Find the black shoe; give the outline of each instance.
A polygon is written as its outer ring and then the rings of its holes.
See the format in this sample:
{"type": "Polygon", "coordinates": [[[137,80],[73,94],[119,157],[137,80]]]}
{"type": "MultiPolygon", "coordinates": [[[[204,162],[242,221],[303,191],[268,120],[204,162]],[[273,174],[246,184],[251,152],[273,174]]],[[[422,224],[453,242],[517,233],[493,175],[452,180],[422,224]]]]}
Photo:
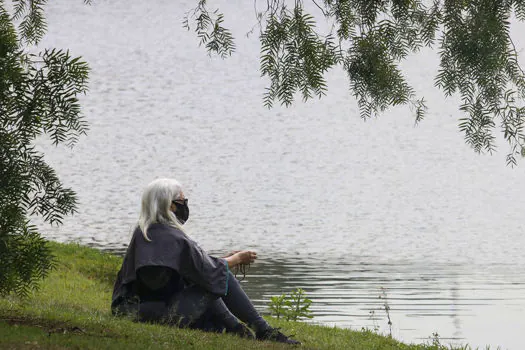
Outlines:
{"type": "Polygon", "coordinates": [[[256,339],[259,340],[263,341],[267,340],[272,341],[283,343],[299,345],[301,344],[300,342],[292,339],[286,336],[278,330],[280,329],[278,328],[270,328],[266,330],[261,332],[257,332],[256,335],[256,339]]]}
{"type": "Polygon", "coordinates": [[[227,333],[229,333],[234,334],[242,338],[253,339],[255,339],[255,336],[254,336],[252,331],[245,325],[241,323],[238,323],[235,327],[231,329],[227,329],[227,333]]]}

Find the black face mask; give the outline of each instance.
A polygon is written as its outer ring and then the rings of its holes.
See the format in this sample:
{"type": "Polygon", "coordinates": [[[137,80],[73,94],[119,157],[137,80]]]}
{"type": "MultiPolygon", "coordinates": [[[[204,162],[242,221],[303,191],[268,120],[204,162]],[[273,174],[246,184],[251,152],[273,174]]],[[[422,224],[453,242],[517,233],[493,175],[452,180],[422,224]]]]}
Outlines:
{"type": "Polygon", "coordinates": [[[184,199],[184,204],[176,202],[177,201],[172,201],[172,203],[174,203],[176,207],[176,211],[174,213],[179,221],[183,224],[188,220],[189,216],[189,208],[187,202],[187,198],[185,201],[184,199]]]}

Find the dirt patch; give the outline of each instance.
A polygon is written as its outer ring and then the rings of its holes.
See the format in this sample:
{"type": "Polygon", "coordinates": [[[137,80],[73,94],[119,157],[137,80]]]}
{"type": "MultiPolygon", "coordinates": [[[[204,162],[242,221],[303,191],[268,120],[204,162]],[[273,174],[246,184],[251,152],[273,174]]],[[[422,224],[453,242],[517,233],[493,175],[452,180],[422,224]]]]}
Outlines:
{"type": "Polygon", "coordinates": [[[68,324],[65,322],[60,322],[41,319],[18,317],[9,317],[1,316],[0,321],[6,322],[9,326],[16,326],[18,325],[36,327],[41,329],[50,336],[53,334],[68,334],[83,335],[99,337],[119,338],[119,336],[106,329],[99,332],[90,331],[77,326],[68,324]]]}

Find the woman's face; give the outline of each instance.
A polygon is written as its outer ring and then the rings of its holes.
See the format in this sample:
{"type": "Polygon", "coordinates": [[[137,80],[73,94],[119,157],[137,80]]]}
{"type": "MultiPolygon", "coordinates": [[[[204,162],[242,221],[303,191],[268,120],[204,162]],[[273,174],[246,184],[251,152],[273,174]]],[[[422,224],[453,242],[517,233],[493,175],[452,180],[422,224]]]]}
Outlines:
{"type": "Polygon", "coordinates": [[[188,200],[187,199],[182,192],[181,192],[179,197],[176,199],[172,201],[170,208],[177,218],[181,224],[183,224],[188,220],[189,214],[188,200]]]}
{"type": "MultiPolygon", "coordinates": [[[[181,204],[183,204],[185,199],[186,199],[183,192],[181,190],[179,197],[173,201],[178,202],[181,204]]],[[[170,208],[171,211],[175,213],[177,209],[177,208],[176,204],[172,202],[170,208]]]]}

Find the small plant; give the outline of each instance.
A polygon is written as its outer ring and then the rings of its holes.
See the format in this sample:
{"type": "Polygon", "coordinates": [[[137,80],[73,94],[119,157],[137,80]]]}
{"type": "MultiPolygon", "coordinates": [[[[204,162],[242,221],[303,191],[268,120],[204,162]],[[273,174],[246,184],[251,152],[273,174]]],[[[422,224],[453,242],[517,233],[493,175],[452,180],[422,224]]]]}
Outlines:
{"type": "MultiPolygon", "coordinates": [[[[373,328],[374,332],[378,333],[380,328],[376,321],[375,311],[374,310],[370,310],[369,313],[369,318],[373,323],[373,328]]],[[[363,332],[365,330],[364,326],[363,328],[363,332]]]]}
{"type": "Polygon", "coordinates": [[[296,321],[305,318],[313,318],[309,309],[312,302],[310,299],[306,298],[306,294],[304,290],[299,288],[293,291],[292,291],[290,295],[283,294],[279,296],[273,296],[270,300],[269,306],[271,314],[279,318],[282,316],[288,321],[296,321]]]}
{"type": "Polygon", "coordinates": [[[389,335],[392,339],[392,323],[390,315],[390,305],[389,305],[385,288],[381,287],[381,295],[378,297],[383,300],[383,305],[388,321],[389,331],[389,335]]]}
{"type": "Polygon", "coordinates": [[[309,309],[309,308],[312,303],[311,299],[306,298],[305,290],[299,288],[291,292],[290,298],[285,301],[285,305],[288,307],[289,313],[287,319],[295,321],[301,318],[313,318],[309,309]]]}
{"type": "Polygon", "coordinates": [[[438,333],[436,332],[435,331],[432,335],[432,345],[436,346],[440,346],[441,345],[440,342],[440,338],[438,333]]]}
{"type": "Polygon", "coordinates": [[[283,294],[279,296],[272,296],[270,299],[269,307],[270,311],[271,314],[276,316],[278,318],[286,313],[285,300],[286,296],[287,295],[283,294]]]}
{"type": "MultiPolygon", "coordinates": [[[[448,350],[449,348],[443,345],[442,345],[440,336],[437,332],[433,332],[431,338],[429,335],[429,342],[427,343],[429,347],[429,349],[436,350],[448,350]]],[[[458,348],[458,350],[472,350],[468,345],[467,346],[458,348]]]]}
{"type": "Polygon", "coordinates": [[[382,286],[380,289],[381,292],[378,297],[380,299],[383,301],[382,307],[378,308],[369,311],[369,318],[373,323],[373,330],[377,333],[380,328],[376,321],[379,319],[376,314],[376,311],[384,310],[387,318],[387,323],[389,327],[389,332],[388,336],[392,339],[392,321],[390,315],[390,306],[388,300],[387,294],[387,290],[382,286]]]}

